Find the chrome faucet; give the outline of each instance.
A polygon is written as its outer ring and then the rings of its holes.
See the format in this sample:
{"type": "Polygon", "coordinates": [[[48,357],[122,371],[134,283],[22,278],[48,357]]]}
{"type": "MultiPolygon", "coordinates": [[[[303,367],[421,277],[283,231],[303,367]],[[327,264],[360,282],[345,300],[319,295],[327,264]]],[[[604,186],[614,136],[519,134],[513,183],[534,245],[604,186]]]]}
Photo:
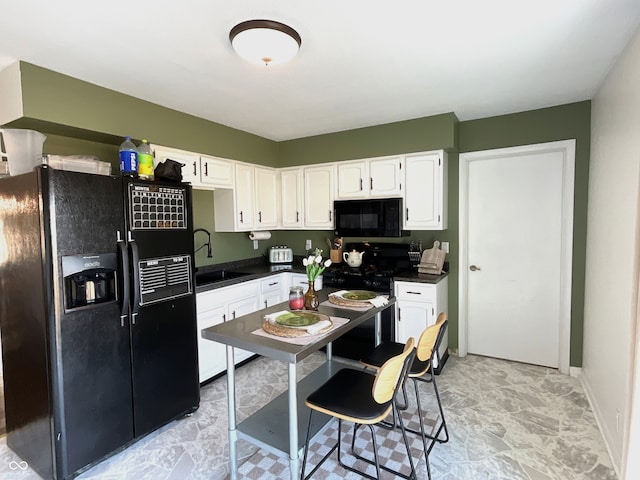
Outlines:
{"type": "Polygon", "coordinates": [[[194,253],[198,252],[200,250],[206,246],[207,246],[207,258],[212,258],[211,234],[209,231],[203,228],[197,228],[193,231],[194,235],[194,237],[197,232],[202,232],[206,233],[208,237],[208,241],[201,246],[196,249],[194,253]]]}

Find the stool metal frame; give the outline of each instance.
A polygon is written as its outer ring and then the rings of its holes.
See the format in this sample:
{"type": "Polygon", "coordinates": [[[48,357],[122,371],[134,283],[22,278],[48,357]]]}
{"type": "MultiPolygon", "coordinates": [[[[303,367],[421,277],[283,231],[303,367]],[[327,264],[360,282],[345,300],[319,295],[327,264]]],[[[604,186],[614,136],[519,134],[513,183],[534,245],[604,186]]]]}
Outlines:
{"type": "Polygon", "coordinates": [[[375,376],[365,371],[346,368],[339,371],[306,399],[305,404],[311,409],[300,478],[306,480],[310,478],[336,449],[339,464],[344,468],[373,480],[380,479],[381,468],[403,478],[415,480],[417,477],[403,421],[398,409],[396,397],[400,387],[404,382],[415,356],[415,340],[411,337],[399,355],[393,356],[379,368],[375,376]],[[396,471],[380,463],[375,435],[374,425],[379,425],[389,414],[393,415],[394,421],[400,427],[412,472],[408,475],[396,471]],[[318,412],[338,418],[338,440],[306,477],[305,474],[310,438],[311,425],[314,412],[318,412]],[[372,476],[351,466],[345,464],[342,460],[340,445],[342,440],[342,421],[354,422],[354,428],[351,449],[355,457],[375,467],[377,477],[372,476]],[[374,456],[373,460],[356,454],[355,449],[355,438],[359,425],[367,425],[371,433],[374,456]]]}
{"type": "MultiPolygon", "coordinates": [[[[448,323],[446,313],[440,313],[435,324],[428,327],[423,331],[418,342],[416,356],[411,366],[407,376],[413,380],[414,385],[419,419],[420,431],[415,430],[405,427],[406,431],[421,437],[423,444],[428,475],[431,479],[428,457],[436,442],[445,444],[450,439],[442,405],[433,370],[433,361],[444,336],[448,323]],[[435,394],[438,406],[440,421],[433,435],[425,433],[423,414],[417,380],[433,384],[435,394]]],[[[392,342],[385,342],[377,347],[366,357],[361,360],[365,367],[378,370],[385,360],[403,348],[402,343],[392,342]]],[[[408,406],[408,401],[405,382],[402,386],[404,405],[398,405],[398,410],[406,410],[408,406]]],[[[393,423],[385,422],[386,428],[394,428],[398,426],[394,417],[393,423]]]]}

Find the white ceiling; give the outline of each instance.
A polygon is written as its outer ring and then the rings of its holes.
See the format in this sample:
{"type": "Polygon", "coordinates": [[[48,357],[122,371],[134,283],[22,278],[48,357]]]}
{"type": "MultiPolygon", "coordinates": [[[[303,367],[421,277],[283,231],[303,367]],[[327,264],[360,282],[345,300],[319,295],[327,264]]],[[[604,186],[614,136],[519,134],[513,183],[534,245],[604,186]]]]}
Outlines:
{"type": "Polygon", "coordinates": [[[275,140],[291,139],[449,112],[454,112],[461,121],[590,99],[640,24],[640,0],[404,0],[400,1],[358,0],[230,0],[191,0],[173,1],[145,0],[97,2],[82,0],[0,0],[0,68],[16,58],[171,108],[275,140]],[[235,54],[228,39],[229,30],[240,21],[259,18],[277,20],[294,27],[303,39],[298,56],[289,64],[267,67],[250,65],[235,54]]]}

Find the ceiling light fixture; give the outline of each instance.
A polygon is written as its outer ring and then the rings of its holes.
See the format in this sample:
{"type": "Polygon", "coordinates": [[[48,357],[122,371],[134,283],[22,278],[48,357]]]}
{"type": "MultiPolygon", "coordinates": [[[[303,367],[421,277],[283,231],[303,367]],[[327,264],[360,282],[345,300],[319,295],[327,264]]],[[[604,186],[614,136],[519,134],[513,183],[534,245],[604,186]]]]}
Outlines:
{"type": "Polygon", "coordinates": [[[297,53],[301,45],[301,38],[297,31],[285,24],[270,20],[250,20],[237,24],[230,32],[229,37],[232,45],[237,54],[248,61],[266,65],[283,63],[292,59],[297,53]]]}

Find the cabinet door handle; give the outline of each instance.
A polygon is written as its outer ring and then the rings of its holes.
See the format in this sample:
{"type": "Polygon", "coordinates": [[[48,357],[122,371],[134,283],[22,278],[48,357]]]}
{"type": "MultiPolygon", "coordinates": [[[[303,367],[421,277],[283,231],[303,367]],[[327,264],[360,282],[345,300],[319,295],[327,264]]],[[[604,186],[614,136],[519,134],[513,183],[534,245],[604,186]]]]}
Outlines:
{"type": "Polygon", "coordinates": [[[264,303],[265,308],[267,308],[268,307],[267,300],[265,300],[264,303]]]}
{"type": "Polygon", "coordinates": [[[360,178],[360,191],[364,190],[363,189],[363,180],[364,179],[360,178]]]}
{"type": "Polygon", "coordinates": [[[268,286],[271,286],[278,285],[279,282],[275,282],[268,284],[268,286]]]}
{"type": "Polygon", "coordinates": [[[468,268],[472,271],[480,271],[481,269],[482,268],[475,266],[477,265],[472,265],[468,268]]]}
{"type": "Polygon", "coordinates": [[[233,311],[232,314],[232,319],[235,319],[236,317],[236,311],[233,311]]]}
{"type": "Polygon", "coordinates": [[[409,218],[409,210],[407,206],[406,211],[406,220],[410,219],[409,218]]]}
{"type": "Polygon", "coordinates": [[[223,322],[226,322],[226,314],[223,314],[222,318],[223,316],[223,322]]]}
{"type": "Polygon", "coordinates": [[[258,212],[258,218],[260,224],[262,222],[262,218],[261,211],[258,212]]]}
{"type": "Polygon", "coordinates": [[[420,292],[410,291],[405,292],[408,294],[419,295],[423,294],[420,292]]]}
{"type": "Polygon", "coordinates": [[[398,308],[398,322],[402,321],[401,320],[401,308],[398,308]]]}
{"type": "Polygon", "coordinates": [[[208,176],[208,164],[209,163],[205,162],[205,176],[208,176]]]}
{"type": "Polygon", "coordinates": [[[243,211],[240,211],[240,222],[243,223],[243,211]]]}
{"type": "Polygon", "coordinates": [[[332,212],[333,211],[329,210],[329,221],[332,221],[332,212]]]}
{"type": "Polygon", "coordinates": [[[197,174],[197,165],[195,161],[193,163],[193,176],[195,177],[197,174]]]}
{"type": "Polygon", "coordinates": [[[373,190],[373,179],[374,178],[370,177],[370,190],[373,190]]]}
{"type": "Polygon", "coordinates": [[[299,222],[299,213],[297,210],[296,215],[296,222],[299,222]]]}

